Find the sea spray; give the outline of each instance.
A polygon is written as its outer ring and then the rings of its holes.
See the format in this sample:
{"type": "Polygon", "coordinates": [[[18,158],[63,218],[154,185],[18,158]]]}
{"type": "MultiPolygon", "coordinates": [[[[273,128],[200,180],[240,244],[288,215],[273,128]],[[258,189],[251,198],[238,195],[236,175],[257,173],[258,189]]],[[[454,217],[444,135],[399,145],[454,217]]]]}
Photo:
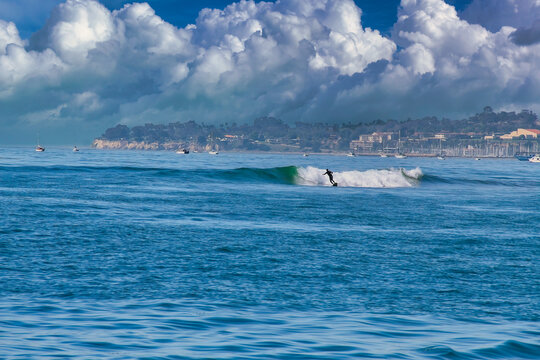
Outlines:
{"type": "MultiPolygon", "coordinates": [[[[359,171],[355,170],[342,172],[334,172],[334,179],[340,186],[349,187],[389,188],[410,187],[417,185],[423,174],[421,168],[416,168],[411,170],[401,169],[392,169],[359,171]]],[[[316,186],[331,186],[328,177],[324,175],[325,170],[309,166],[305,168],[302,167],[298,168],[298,176],[297,183],[301,185],[316,186]]]]}

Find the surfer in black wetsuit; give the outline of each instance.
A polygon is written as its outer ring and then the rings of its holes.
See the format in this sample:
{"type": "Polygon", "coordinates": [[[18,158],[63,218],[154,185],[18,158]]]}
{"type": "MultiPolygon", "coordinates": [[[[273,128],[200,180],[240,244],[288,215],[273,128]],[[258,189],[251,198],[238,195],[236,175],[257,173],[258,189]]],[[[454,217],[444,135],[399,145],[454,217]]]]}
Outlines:
{"type": "Polygon", "coordinates": [[[333,185],[337,184],[336,183],[333,179],[333,172],[328,169],[326,169],[326,172],[322,175],[328,175],[330,182],[333,185]]]}

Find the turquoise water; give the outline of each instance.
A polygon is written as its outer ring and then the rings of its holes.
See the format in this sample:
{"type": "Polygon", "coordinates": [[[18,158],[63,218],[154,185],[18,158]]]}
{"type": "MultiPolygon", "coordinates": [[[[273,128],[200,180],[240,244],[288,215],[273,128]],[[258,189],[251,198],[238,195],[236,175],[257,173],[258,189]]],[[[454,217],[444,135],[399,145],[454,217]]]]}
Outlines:
{"type": "Polygon", "coordinates": [[[432,159],[258,154],[180,155],[168,152],[106,151],[49,148],[42,154],[28,148],[0,148],[0,358],[159,359],[336,359],[365,358],[412,359],[540,359],[540,240],[539,233],[540,165],[512,160],[432,159]],[[329,167],[340,186],[331,188],[322,173],[329,167]]]}

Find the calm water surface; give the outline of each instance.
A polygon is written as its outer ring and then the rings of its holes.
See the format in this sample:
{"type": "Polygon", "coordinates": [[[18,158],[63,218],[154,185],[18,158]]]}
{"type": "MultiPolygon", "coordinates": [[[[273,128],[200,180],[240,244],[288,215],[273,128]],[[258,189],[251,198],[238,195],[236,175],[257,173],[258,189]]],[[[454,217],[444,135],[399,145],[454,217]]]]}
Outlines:
{"type": "Polygon", "coordinates": [[[432,159],[254,154],[180,155],[168,152],[106,151],[48,148],[44,154],[29,148],[1,148],[0,153],[0,358],[208,359],[340,359],[361,358],[416,359],[540,359],[540,165],[512,160],[432,159]],[[329,167],[339,185],[331,188],[323,173],[329,167]]]}

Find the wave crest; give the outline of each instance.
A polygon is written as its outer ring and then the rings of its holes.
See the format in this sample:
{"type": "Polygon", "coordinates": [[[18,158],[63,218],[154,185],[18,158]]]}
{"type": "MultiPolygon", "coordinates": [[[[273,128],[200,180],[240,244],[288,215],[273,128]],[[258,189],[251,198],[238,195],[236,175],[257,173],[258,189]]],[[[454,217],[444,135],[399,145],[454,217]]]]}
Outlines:
{"type": "MultiPolygon", "coordinates": [[[[408,170],[402,168],[398,169],[375,170],[357,171],[334,172],[334,179],[340,186],[349,187],[389,188],[410,187],[416,186],[423,175],[422,170],[419,168],[408,170]]],[[[297,184],[311,186],[331,186],[328,177],[324,175],[325,170],[309,166],[305,168],[302,167],[298,168],[297,184]]]]}

